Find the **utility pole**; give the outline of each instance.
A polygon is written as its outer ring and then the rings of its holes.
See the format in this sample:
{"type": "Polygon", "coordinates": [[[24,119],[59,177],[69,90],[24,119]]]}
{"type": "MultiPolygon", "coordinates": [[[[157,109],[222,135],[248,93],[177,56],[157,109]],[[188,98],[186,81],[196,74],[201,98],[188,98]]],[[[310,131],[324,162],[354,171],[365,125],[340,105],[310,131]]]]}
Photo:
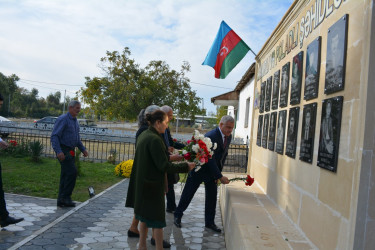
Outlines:
{"type": "Polygon", "coordinates": [[[10,93],[9,94],[8,108],[8,118],[10,115],[10,99],[11,101],[10,97],[10,93]]]}
{"type": "Polygon", "coordinates": [[[63,114],[65,114],[65,110],[66,96],[66,91],[65,89],[64,95],[64,99],[63,110],[63,114]]]}

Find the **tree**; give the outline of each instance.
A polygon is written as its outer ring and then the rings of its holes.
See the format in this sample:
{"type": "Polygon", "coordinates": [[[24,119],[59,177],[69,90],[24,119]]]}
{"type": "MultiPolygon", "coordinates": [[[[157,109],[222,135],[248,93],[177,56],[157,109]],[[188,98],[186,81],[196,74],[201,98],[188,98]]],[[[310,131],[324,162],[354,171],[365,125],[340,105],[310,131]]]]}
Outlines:
{"type": "Polygon", "coordinates": [[[219,124],[222,116],[227,115],[228,107],[226,106],[219,106],[217,109],[217,124],[219,124]]]}
{"type": "Polygon", "coordinates": [[[170,69],[169,65],[162,61],[151,61],[145,68],[141,68],[134,60],[130,58],[131,53],[129,48],[125,47],[122,53],[115,51],[111,52],[107,51],[106,57],[101,58],[101,68],[106,76],[102,77],[86,77],[85,88],[81,88],[80,94],[84,102],[88,104],[97,116],[102,115],[106,116],[110,119],[114,118],[127,119],[131,120],[136,118],[140,110],[152,104],[161,105],[169,105],[175,110],[179,110],[179,116],[192,117],[200,111],[198,106],[200,99],[190,87],[189,80],[185,75],[190,70],[190,66],[186,61],[182,64],[180,72],[170,69]]]}

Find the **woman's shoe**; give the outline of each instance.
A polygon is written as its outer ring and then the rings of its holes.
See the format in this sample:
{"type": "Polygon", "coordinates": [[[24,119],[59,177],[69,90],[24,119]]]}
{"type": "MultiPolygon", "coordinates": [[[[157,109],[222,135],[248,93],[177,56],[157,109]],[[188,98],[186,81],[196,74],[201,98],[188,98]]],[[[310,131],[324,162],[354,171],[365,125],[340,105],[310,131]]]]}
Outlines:
{"type": "Polygon", "coordinates": [[[139,238],[140,234],[139,236],[139,233],[134,232],[130,230],[129,229],[127,235],[128,233],[128,237],[139,238]]]}

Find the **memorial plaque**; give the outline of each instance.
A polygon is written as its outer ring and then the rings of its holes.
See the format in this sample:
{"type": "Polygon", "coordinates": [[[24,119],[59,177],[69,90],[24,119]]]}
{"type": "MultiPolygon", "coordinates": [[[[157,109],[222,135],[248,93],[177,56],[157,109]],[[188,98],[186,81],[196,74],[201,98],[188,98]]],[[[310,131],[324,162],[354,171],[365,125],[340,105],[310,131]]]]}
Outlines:
{"type": "Polygon", "coordinates": [[[340,137],[341,121],[343,100],[343,96],[337,96],[332,98],[323,100],[321,119],[320,135],[317,165],[323,168],[327,169],[336,173],[337,167],[340,137]]]}
{"type": "Polygon", "coordinates": [[[268,131],[269,125],[269,114],[265,114],[264,117],[263,125],[262,140],[262,146],[263,148],[267,148],[268,131]]]}
{"type": "Polygon", "coordinates": [[[297,137],[299,118],[299,114],[300,108],[298,107],[294,107],[296,108],[291,108],[289,111],[289,118],[287,135],[286,148],[286,153],[284,153],[290,157],[295,158],[296,151],[297,137]]]}
{"type": "Polygon", "coordinates": [[[274,151],[275,145],[276,126],[277,116],[277,112],[272,112],[270,116],[269,132],[268,143],[268,149],[272,151],[274,151]]]}
{"type": "Polygon", "coordinates": [[[273,110],[278,109],[279,92],[280,76],[280,70],[278,70],[278,71],[274,73],[273,83],[272,100],[272,105],[271,105],[273,110]]]}
{"type": "Polygon", "coordinates": [[[320,70],[321,50],[321,38],[319,35],[319,37],[309,44],[307,48],[306,63],[305,79],[304,98],[306,100],[310,100],[315,98],[318,97],[319,85],[320,70]]]}
{"type": "Polygon", "coordinates": [[[256,144],[259,146],[261,146],[262,136],[263,115],[259,115],[258,120],[257,136],[257,140],[256,144]]]}
{"type": "Polygon", "coordinates": [[[346,14],[339,20],[333,25],[328,29],[327,44],[326,72],[325,77],[325,86],[324,93],[327,94],[333,93],[344,89],[345,79],[346,58],[347,42],[347,29],[348,15],[346,14]]]}
{"type": "Polygon", "coordinates": [[[291,83],[290,100],[290,104],[293,105],[298,104],[300,103],[301,95],[302,75],[303,71],[303,51],[301,51],[293,58],[292,75],[291,83]]]}
{"type": "Polygon", "coordinates": [[[285,133],[286,115],[286,110],[284,110],[279,112],[279,116],[277,129],[276,148],[276,152],[280,154],[283,154],[284,152],[284,145],[285,133]]]}
{"type": "Polygon", "coordinates": [[[267,80],[266,86],[265,97],[265,112],[270,111],[271,100],[272,84],[272,76],[270,76],[267,80]]]}
{"type": "Polygon", "coordinates": [[[288,62],[282,67],[281,76],[281,83],[280,98],[279,102],[280,102],[279,106],[282,107],[286,107],[288,104],[289,79],[290,63],[288,62]]]}
{"type": "Polygon", "coordinates": [[[300,154],[299,159],[306,162],[311,163],[312,163],[313,156],[314,150],[314,145],[315,129],[316,117],[317,103],[313,103],[305,105],[304,106],[303,113],[302,126],[301,135],[300,154]]]}
{"type": "Polygon", "coordinates": [[[259,112],[262,113],[264,112],[265,95],[266,85],[266,81],[265,81],[261,84],[261,88],[260,103],[259,112]]]}

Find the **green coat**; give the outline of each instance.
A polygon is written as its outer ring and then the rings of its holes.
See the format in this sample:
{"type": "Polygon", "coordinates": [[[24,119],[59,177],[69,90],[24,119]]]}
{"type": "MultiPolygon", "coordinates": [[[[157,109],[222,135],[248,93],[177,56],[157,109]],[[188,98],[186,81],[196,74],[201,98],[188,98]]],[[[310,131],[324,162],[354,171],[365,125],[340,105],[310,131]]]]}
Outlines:
{"type": "Polygon", "coordinates": [[[129,185],[126,203],[126,207],[134,207],[134,213],[143,217],[149,220],[165,222],[165,173],[175,173],[188,172],[188,164],[185,162],[177,164],[173,164],[169,161],[165,152],[166,147],[159,133],[151,126],[139,136],[137,141],[135,157],[129,185]]]}

